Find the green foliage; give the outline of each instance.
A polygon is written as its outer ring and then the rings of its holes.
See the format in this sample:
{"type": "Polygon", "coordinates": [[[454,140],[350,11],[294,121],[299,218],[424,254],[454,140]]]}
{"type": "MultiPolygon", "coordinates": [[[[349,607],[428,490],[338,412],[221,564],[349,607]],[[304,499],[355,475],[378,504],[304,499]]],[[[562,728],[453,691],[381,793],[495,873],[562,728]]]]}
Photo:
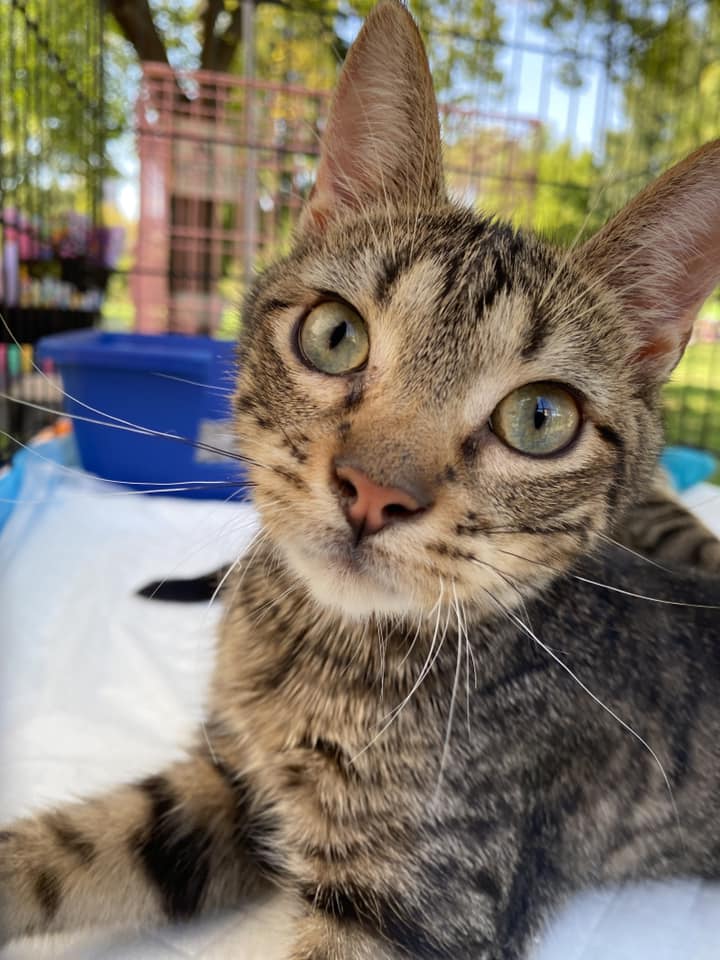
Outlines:
{"type": "Polygon", "coordinates": [[[99,66],[100,38],[100,16],[93,0],[67,0],[60,4],[53,0],[30,0],[24,5],[13,5],[0,16],[0,148],[2,152],[3,193],[13,198],[12,203],[26,211],[42,211],[48,217],[67,204],[68,197],[72,197],[76,209],[87,209],[103,171],[102,131],[103,123],[99,66]]]}
{"type": "Polygon", "coordinates": [[[716,0],[701,0],[692,4],[665,0],[543,0],[539,19],[544,28],[551,30],[560,43],[571,45],[580,32],[595,38],[604,56],[607,75],[622,89],[623,127],[607,132],[601,174],[606,183],[602,206],[608,210],[617,209],[645,183],[683,155],[720,134],[720,3],[716,0]]]}

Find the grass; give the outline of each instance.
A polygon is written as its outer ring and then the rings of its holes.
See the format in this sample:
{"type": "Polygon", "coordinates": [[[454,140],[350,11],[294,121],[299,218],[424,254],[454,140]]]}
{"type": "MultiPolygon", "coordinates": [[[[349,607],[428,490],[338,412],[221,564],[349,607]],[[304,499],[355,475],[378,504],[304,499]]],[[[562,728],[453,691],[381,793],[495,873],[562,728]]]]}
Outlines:
{"type": "MultiPolygon", "coordinates": [[[[674,372],[671,381],[665,389],[665,424],[668,443],[702,448],[720,457],[720,342],[692,344],[687,350],[684,357],[674,372]]],[[[720,482],[720,466],[713,478],[713,482],[720,482]]]]}

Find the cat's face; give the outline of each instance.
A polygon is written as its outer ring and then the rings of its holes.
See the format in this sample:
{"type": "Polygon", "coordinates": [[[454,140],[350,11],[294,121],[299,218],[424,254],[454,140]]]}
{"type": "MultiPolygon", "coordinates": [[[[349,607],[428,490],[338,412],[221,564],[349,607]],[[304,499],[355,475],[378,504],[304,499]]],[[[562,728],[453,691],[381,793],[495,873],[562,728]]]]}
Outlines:
{"type": "Polygon", "coordinates": [[[238,425],[248,453],[268,466],[253,470],[256,502],[271,538],[318,598],[354,613],[429,610],[441,595],[492,604],[484,588],[506,601],[514,579],[523,585],[543,583],[543,561],[560,568],[607,526],[627,491],[625,449],[640,453],[641,471],[647,471],[659,444],[657,425],[630,372],[631,345],[621,326],[580,276],[537,241],[450,207],[412,221],[380,211],[374,220],[359,219],[330,230],[273,271],[262,284],[250,311],[238,425]],[[359,538],[345,512],[353,492],[343,484],[343,464],[362,472],[378,485],[408,491],[423,509],[389,516],[386,527],[359,538]],[[361,364],[355,372],[326,373],[312,363],[329,364],[335,352],[340,366],[361,364]],[[536,428],[536,395],[558,409],[536,428]],[[525,453],[512,444],[543,450],[525,453]]]}
{"type": "MultiPolygon", "coordinates": [[[[428,91],[427,69],[411,20],[398,4],[384,3],[369,20],[345,70],[326,135],[317,189],[293,253],[261,277],[246,307],[242,370],[238,391],[238,430],[243,451],[261,465],[251,468],[256,504],[271,542],[320,603],[354,617],[382,614],[418,615],[461,601],[471,616],[495,611],[498,602],[513,606],[593,546],[652,470],[660,442],[658,391],[685,332],[651,338],[642,324],[628,323],[626,305],[604,275],[622,273],[623,261],[585,248],[572,257],[447,202],[442,187],[434,101],[428,91]],[[381,90],[382,67],[394,31],[393,49],[405,52],[381,90]]],[[[645,314],[660,308],[648,299],[645,314]]]]}

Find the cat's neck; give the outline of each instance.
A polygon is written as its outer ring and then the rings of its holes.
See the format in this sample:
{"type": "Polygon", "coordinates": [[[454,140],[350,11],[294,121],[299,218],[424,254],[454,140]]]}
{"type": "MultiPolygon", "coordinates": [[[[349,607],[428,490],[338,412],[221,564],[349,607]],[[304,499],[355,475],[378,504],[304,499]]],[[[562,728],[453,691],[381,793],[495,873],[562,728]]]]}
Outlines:
{"type": "Polygon", "coordinates": [[[453,633],[457,625],[447,609],[428,611],[425,615],[388,618],[378,617],[370,613],[365,617],[347,617],[331,605],[321,605],[307,585],[292,572],[277,550],[267,545],[249,554],[227,590],[229,617],[237,624],[241,620],[250,628],[246,632],[253,645],[281,644],[285,636],[298,647],[334,658],[337,665],[344,664],[343,675],[353,674],[355,680],[383,673],[407,673],[407,665],[428,652],[440,635],[453,633]]]}

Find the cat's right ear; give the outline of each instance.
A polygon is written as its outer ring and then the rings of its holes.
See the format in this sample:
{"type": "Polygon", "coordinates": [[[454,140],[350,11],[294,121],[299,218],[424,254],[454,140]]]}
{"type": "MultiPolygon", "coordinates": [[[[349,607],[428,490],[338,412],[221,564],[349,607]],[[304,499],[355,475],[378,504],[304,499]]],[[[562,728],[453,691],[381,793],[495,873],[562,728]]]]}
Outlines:
{"type": "Polygon", "coordinates": [[[691,334],[694,321],[700,308],[720,282],[720,139],[706,145],[673,167],[643,191],[580,249],[578,256],[586,270],[615,292],[637,343],[634,361],[639,377],[646,381],[664,382],[678,361],[691,334]]]}
{"type": "Polygon", "coordinates": [[[300,231],[322,231],[331,220],[378,205],[393,209],[435,207],[445,199],[438,111],[429,66],[420,34],[409,12],[398,0],[381,0],[367,18],[344,64],[321,145],[321,153],[316,182],[300,223],[300,231]]]}

